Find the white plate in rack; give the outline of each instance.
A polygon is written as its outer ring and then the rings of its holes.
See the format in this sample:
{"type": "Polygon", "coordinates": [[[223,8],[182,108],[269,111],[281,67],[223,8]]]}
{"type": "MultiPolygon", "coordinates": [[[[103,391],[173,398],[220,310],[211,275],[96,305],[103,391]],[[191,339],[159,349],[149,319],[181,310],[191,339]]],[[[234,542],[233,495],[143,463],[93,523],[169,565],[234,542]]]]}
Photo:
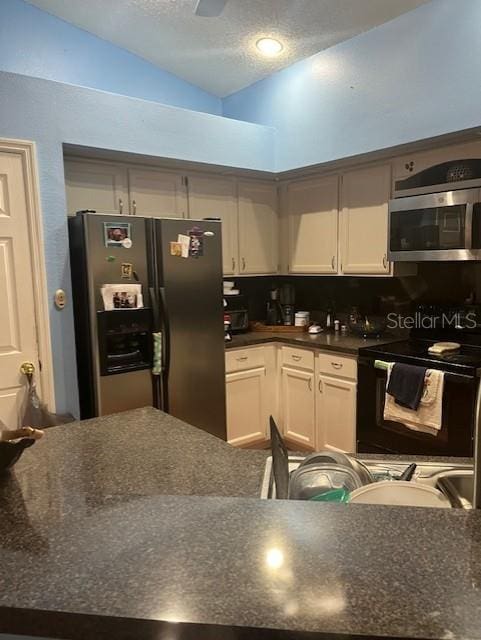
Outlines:
{"type": "Polygon", "coordinates": [[[364,486],[354,490],[350,495],[349,503],[358,504],[371,504],[405,506],[415,506],[441,508],[451,508],[451,504],[449,500],[442,492],[435,488],[427,485],[414,482],[402,481],[397,481],[382,481],[364,486]]]}

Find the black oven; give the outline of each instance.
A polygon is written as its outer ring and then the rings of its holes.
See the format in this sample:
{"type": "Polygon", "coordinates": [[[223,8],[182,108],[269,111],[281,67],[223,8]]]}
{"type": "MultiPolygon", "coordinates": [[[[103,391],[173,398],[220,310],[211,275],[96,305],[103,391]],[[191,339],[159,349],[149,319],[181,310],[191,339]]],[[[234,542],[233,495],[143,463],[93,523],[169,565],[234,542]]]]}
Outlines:
{"type": "Polygon", "coordinates": [[[375,367],[376,358],[391,362],[404,362],[410,364],[426,364],[401,355],[375,352],[370,353],[370,349],[361,349],[358,361],[357,428],[357,450],[361,453],[386,453],[435,456],[458,456],[469,457],[473,455],[473,439],[476,398],[478,383],[477,372],[471,367],[457,367],[460,371],[453,371],[455,367],[443,366],[443,362],[430,362],[428,366],[434,369],[445,370],[442,419],[442,428],[436,436],[412,430],[397,422],[385,421],[383,417],[387,371],[375,367]]]}

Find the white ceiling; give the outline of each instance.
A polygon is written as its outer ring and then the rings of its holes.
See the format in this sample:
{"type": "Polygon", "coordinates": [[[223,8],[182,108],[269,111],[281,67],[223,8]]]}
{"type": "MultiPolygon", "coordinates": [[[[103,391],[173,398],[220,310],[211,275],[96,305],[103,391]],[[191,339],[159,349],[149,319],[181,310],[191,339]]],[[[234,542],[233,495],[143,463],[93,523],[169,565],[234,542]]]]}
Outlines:
{"type": "Polygon", "coordinates": [[[196,85],[214,94],[223,97],[249,85],[297,61],[370,29],[419,6],[428,0],[229,0],[221,16],[216,18],[205,18],[194,15],[196,0],[27,0],[32,4],[98,36],[130,51],[196,85]],[[285,44],[284,51],[274,59],[262,58],[255,49],[255,42],[263,35],[275,36],[285,44]]]}

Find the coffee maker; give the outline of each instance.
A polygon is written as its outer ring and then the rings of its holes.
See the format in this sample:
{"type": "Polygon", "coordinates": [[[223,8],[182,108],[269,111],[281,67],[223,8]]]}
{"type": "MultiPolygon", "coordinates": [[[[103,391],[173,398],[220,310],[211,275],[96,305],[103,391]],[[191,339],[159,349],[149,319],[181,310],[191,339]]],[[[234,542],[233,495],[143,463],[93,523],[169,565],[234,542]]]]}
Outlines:
{"type": "Polygon", "coordinates": [[[283,320],[283,324],[287,326],[294,325],[295,315],[295,289],[293,284],[289,283],[285,283],[280,286],[280,302],[282,313],[283,320]]]}
{"type": "Polygon", "coordinates": [[[281,306],[279,300],[279,289],[273,286],[270,291],[269,299],[267,304],[266,321],[266,325],[269,326],[284,325],[283,314],[281,306]]]}

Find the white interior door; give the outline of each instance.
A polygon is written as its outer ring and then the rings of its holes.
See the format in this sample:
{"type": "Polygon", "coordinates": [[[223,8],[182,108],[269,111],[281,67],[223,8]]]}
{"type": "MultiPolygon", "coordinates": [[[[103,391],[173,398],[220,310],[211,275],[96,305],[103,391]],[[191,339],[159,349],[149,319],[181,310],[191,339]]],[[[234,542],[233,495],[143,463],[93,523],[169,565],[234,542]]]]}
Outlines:
{"type": "MultiPolygon", "coordinates": [[[[32,361],[38,373],[38,351],[36,325],[34,284],[33,279],[26,192],[22,159],[20,154],[5,152],[0,152],[0,298],[2,309],[0,316],[0,418],[10,429],[18,426],[25,394],[25,377],[20,372],[20,366],[25,361],[32,361]]],[[[40,384],[39,376],[36,376],[38,388],[40,384]]]]}

